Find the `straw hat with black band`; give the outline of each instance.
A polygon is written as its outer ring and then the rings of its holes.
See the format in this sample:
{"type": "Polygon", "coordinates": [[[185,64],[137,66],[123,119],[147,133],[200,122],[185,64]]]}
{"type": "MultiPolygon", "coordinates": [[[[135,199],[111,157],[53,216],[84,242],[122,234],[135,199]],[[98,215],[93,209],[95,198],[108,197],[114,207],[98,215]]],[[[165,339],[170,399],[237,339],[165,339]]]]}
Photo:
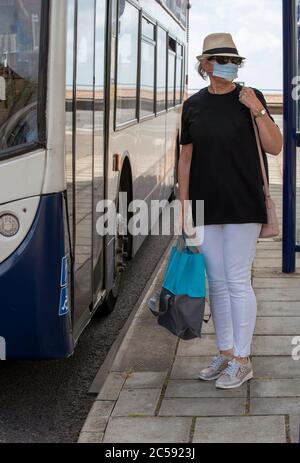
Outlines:
{"type": "Polygon", "coordinates": [[[214,33],[207,36],[204,40],[203,46],[203,50],[202,54],[197,56],[197,58],[199,61],[203,59],[208,58],[212,56],[222,56],[235,57],[243,59],[247,59],[239,55],[237,48],[230,33],[214,33]]]}

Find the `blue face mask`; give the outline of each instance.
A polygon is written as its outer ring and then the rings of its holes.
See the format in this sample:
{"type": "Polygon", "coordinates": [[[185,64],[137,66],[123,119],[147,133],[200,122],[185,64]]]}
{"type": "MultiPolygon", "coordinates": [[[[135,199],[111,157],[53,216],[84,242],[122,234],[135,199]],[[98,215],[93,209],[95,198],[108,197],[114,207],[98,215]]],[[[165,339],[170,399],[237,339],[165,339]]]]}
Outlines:
{"type": "Polygon", "coordinates": [[[214,63],[213,74],[213,76],[218,77],[220,77],[229,81],[232,81],[238,77],[238,65],[232,63],[228,63],[224,65],[221,65],[217,63],[214,63]]]}

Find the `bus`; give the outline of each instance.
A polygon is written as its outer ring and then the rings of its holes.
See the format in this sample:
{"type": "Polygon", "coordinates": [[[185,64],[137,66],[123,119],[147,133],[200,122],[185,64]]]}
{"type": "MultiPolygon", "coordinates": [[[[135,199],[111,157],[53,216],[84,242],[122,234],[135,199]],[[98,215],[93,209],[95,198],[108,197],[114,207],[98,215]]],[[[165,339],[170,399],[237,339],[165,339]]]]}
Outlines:
{"type": "Polygon", "coordinates": [[[119,230],[129,219],[122,212],[118,193],[126,193],[128,204],[133,200],[143,200],[149,205],[152,200],[171,200],[176,182],[182,104],[186,90],[189,2],[184,0],[0,0],[0,331],[1,345],[5,344],[5,358],[59,359],[71,356],[79,337],[97,310],[110,314],[117,300],[121,276],[128,260],[133,258],[147,235],[122,234],[119,230]],[[99,235],[96,224],[101,214],[99,206],[104,200],[116,205],[116,233],[99,235]]]}

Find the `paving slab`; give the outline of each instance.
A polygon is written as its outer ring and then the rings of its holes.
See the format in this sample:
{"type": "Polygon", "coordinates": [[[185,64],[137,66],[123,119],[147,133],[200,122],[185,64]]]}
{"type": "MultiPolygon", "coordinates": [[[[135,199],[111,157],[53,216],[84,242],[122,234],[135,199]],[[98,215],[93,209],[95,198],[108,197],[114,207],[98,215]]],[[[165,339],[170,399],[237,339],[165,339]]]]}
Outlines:
{"type": "Polygon", "coordinates": [[[159,413],[159,416],[220,416],[241,415],[245,413],[246,399],[240,398],[168,398],[162,400],[162,402],[159,413]]]}
{"type": "Polygon", "coordinates": [[[193,443],[286,443],[285,419],[284,416],[248,416],[238,417],[226,416],[228,417],[208,418],[197,418],[193,439],[193,443]]]}
{"type": "Polygon", "coordinates": [[[144,417],[146,418],[136,417],[127,418],[123,417],[112,417],[109,421],[103,441],[103,443],[188,443],[192,422],[192,418],[176,417],[144,417]]]}
{"type": "Polygon", "coordinates": [[[279,397],[300,397],[300,379],[273,379],[261,380],[253,379],[250,383],[250,397],[279,397]]]}
{"type": "Polygon", "coordinates": [[[208,365],[211,360],[211,356],[195,357],[186,357],[180,356],[182,357],[176,357],[172,368],[170,378],[173,379],[197,379],[200,371],[208,365]]]}
{"type": "Polygon", "coordinates": [[[209,398],[218,397],[222,397],[226,398],[231,397],[247,397],[247,385],[245,384],[240,388],[226,391],[221,389],[216,389],[214,380],[209,382],[198,380],[169,380],[164,396],[167,398],[174,398],[197,397],[211,397],[209,398]]]}
{"type": "Polygon", "coordinates": [[[279,259],[277,258],[264,258],[256,257],[254,260],[254,267],[257,268],[279,268],[279,259]]]}
{"type": "Polygon", "coordinates": [[[298,301],[285,301],[284,304],[280,301],[258,301],[257,304],[258,309],[257,316],[283,317],[287,317],[291,316],[298,317],[300,316],[300,305],[298,301]]]}
{"type": "Polygon", "coordinates": [[[101,401],[99,400],[94,402],[88,417],[82,429],[82,432],[93,432],[100,433],[104,432],[108,420],[115,405],[115,401],[101,401]]]}
{"type": "MultiPolygon", "coordinates": [[[[260,278],[268,278],[270,277],[276,279],[281,279],[286,278],[286,274],[282,272],[282,267],[266,268],[261,268],[253,267],[252,270],[252,277],[255,278],[255,277],[260,278]]],[[[299,277],[300,273],[294,275],[295,277],[299,277]]]]}
{"type": "Polygon", "coordinates": [[[117,400],[124,383],[126,379],[126,375],[124,373],[112,372],[114,373],[109,373],[100,392],[97,397],[97,400],[117,400]]]}
{"type": "Polygon", "coordinates": [[[286,288],[254,288],[255,290],[256,297],[259,302],[264,301],[283,301],[281,302],[290,301],[298,301],[300,306],[300,293],[299,288],[295,287],[290,288],[288,287],[286,288]]]}
{"type": "Polygon", "coordinates": [[[114,361],[111,371],[124,371],[131,369],[138,371],[165,371],[169,369],[172,364],[178,339],[162,327],[158,325],[155,318],[146,307],[142,308],[147,313],[145,317],[141,317],[135,318],[114,361]]]}
{"type": "Polygon", "coordinates": [[[285,277],[274,279],[275,278],[258,277],[254,277],[252,283],[254,288],[257,289],[266,288],[270,289],[277,288],[295,288],[299,289],[300,285],[300,276],[296,276],[290,277],[285,277]]]}
{"type": "Polygon", "coordinates": [[[291,356],[270,356],[268,357],[264,356],[259,357],[253,357],[252,359],[255,377],[266,378],[292,378],[300,378],[300,371],[299,362],[294,361],[291,356]]]}
{"type": "Polygon", "coordinates": [[[154,389],[123,389],[120,394],[118,401],[117,401],[112,414],[114,416],[144,415],[154,416],[155,412],[161,392],[160,388],[154,389]]]}
{"type": "Polygon", "coordinates": [[[264,356],[271,355],[275,356],[279,355],[286,356],[291,355],[293,347],[292,342],[294,335],[292,336],[254,336],[253,339],[252,350],[252,354],[258,356],[264,356]]]}
{"type": "Polygon", "coordinates": [[[144,388],[162,388],[164,382],[167,376],[168,372],[135,372],[129,375],[124,384],[124,389],[131,389],[135,388],[139,389],[144,388]]]}
{"type": "Polygon", "coordinates": [[[81,432],[78,441],[78,443],[83,444],[81,443],[92,444],[102,443],[103,437],[104,437],[104,433],[98,432],[81,432]]]}
{"type": "Polygon", "coordinates": [[[281,247],[277,247],[276,249],[267,249],[269,248],[263,249],[259,249],[259,252],[258,250],[257,255],[259,255],[259,258],[272,258],[276,257],[277,258],[281,258],[282,254],[282,252],[281,247]]]}
{"type": "MultiPolygon", "coordinates": [[[[292,335],[294,336],[300,333],[300,317],[260,317],[258,316],[256,321],[255,334],[258,335],[292,335]]],[[[299,313],[300,316],[300,310],[299,313]]]]}
{"type": "Polygon", "coordinates": [[[289,417],[290,435],[291,439],[291,443],[300,443],[300,415],[290,415],[289,417]]]}
{"type": "Polygon", "coordinates": [[[257,245],[257,254],[262,250],[268,249],[275,250],[282,249],[282,241],[275,241],[271,239],[269,240],[264,240],[266,239],[260,240],[259,238],[257,245]]]}
{"type": "Polygon", "coordinates": [[[252,398],[250,401],[250,415],[273,415],[292,414],[300,415],[300,397],[293,397],[285,398],[287,397],[273,398],[264,397],[262,398],[252,398]]]}
{"type": "Polygon", "coordinates": [[[216,341],[215,336],[209,335],[204,335],[200,338],[196,338],[190,341],[180,340],[178,345],[177,356],[202,356],[215,355],[218,351],[217,352],[216,341]]]}

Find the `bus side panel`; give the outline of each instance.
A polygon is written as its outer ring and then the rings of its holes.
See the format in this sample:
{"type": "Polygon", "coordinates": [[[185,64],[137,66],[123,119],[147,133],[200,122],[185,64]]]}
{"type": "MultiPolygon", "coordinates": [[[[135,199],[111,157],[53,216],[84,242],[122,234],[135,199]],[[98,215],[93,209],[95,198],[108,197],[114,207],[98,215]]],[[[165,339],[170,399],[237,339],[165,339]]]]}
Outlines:
{"type": "Polygon", "coordinates": [[[64,229],[64,202],[62,193],[42,196],[36,217],[32,227],[26,238],[16,252],[0,265],[0,336],[4,338],[6,343],[6,358],[59,358],[66,357],[72,354],[74,350],[72,332],[70,301],[68,301],[69,309],[62,303],[68,295],[63,280],[69,281],[68,273],[62,274],[62,265],[65,254],[64,229]]]}

